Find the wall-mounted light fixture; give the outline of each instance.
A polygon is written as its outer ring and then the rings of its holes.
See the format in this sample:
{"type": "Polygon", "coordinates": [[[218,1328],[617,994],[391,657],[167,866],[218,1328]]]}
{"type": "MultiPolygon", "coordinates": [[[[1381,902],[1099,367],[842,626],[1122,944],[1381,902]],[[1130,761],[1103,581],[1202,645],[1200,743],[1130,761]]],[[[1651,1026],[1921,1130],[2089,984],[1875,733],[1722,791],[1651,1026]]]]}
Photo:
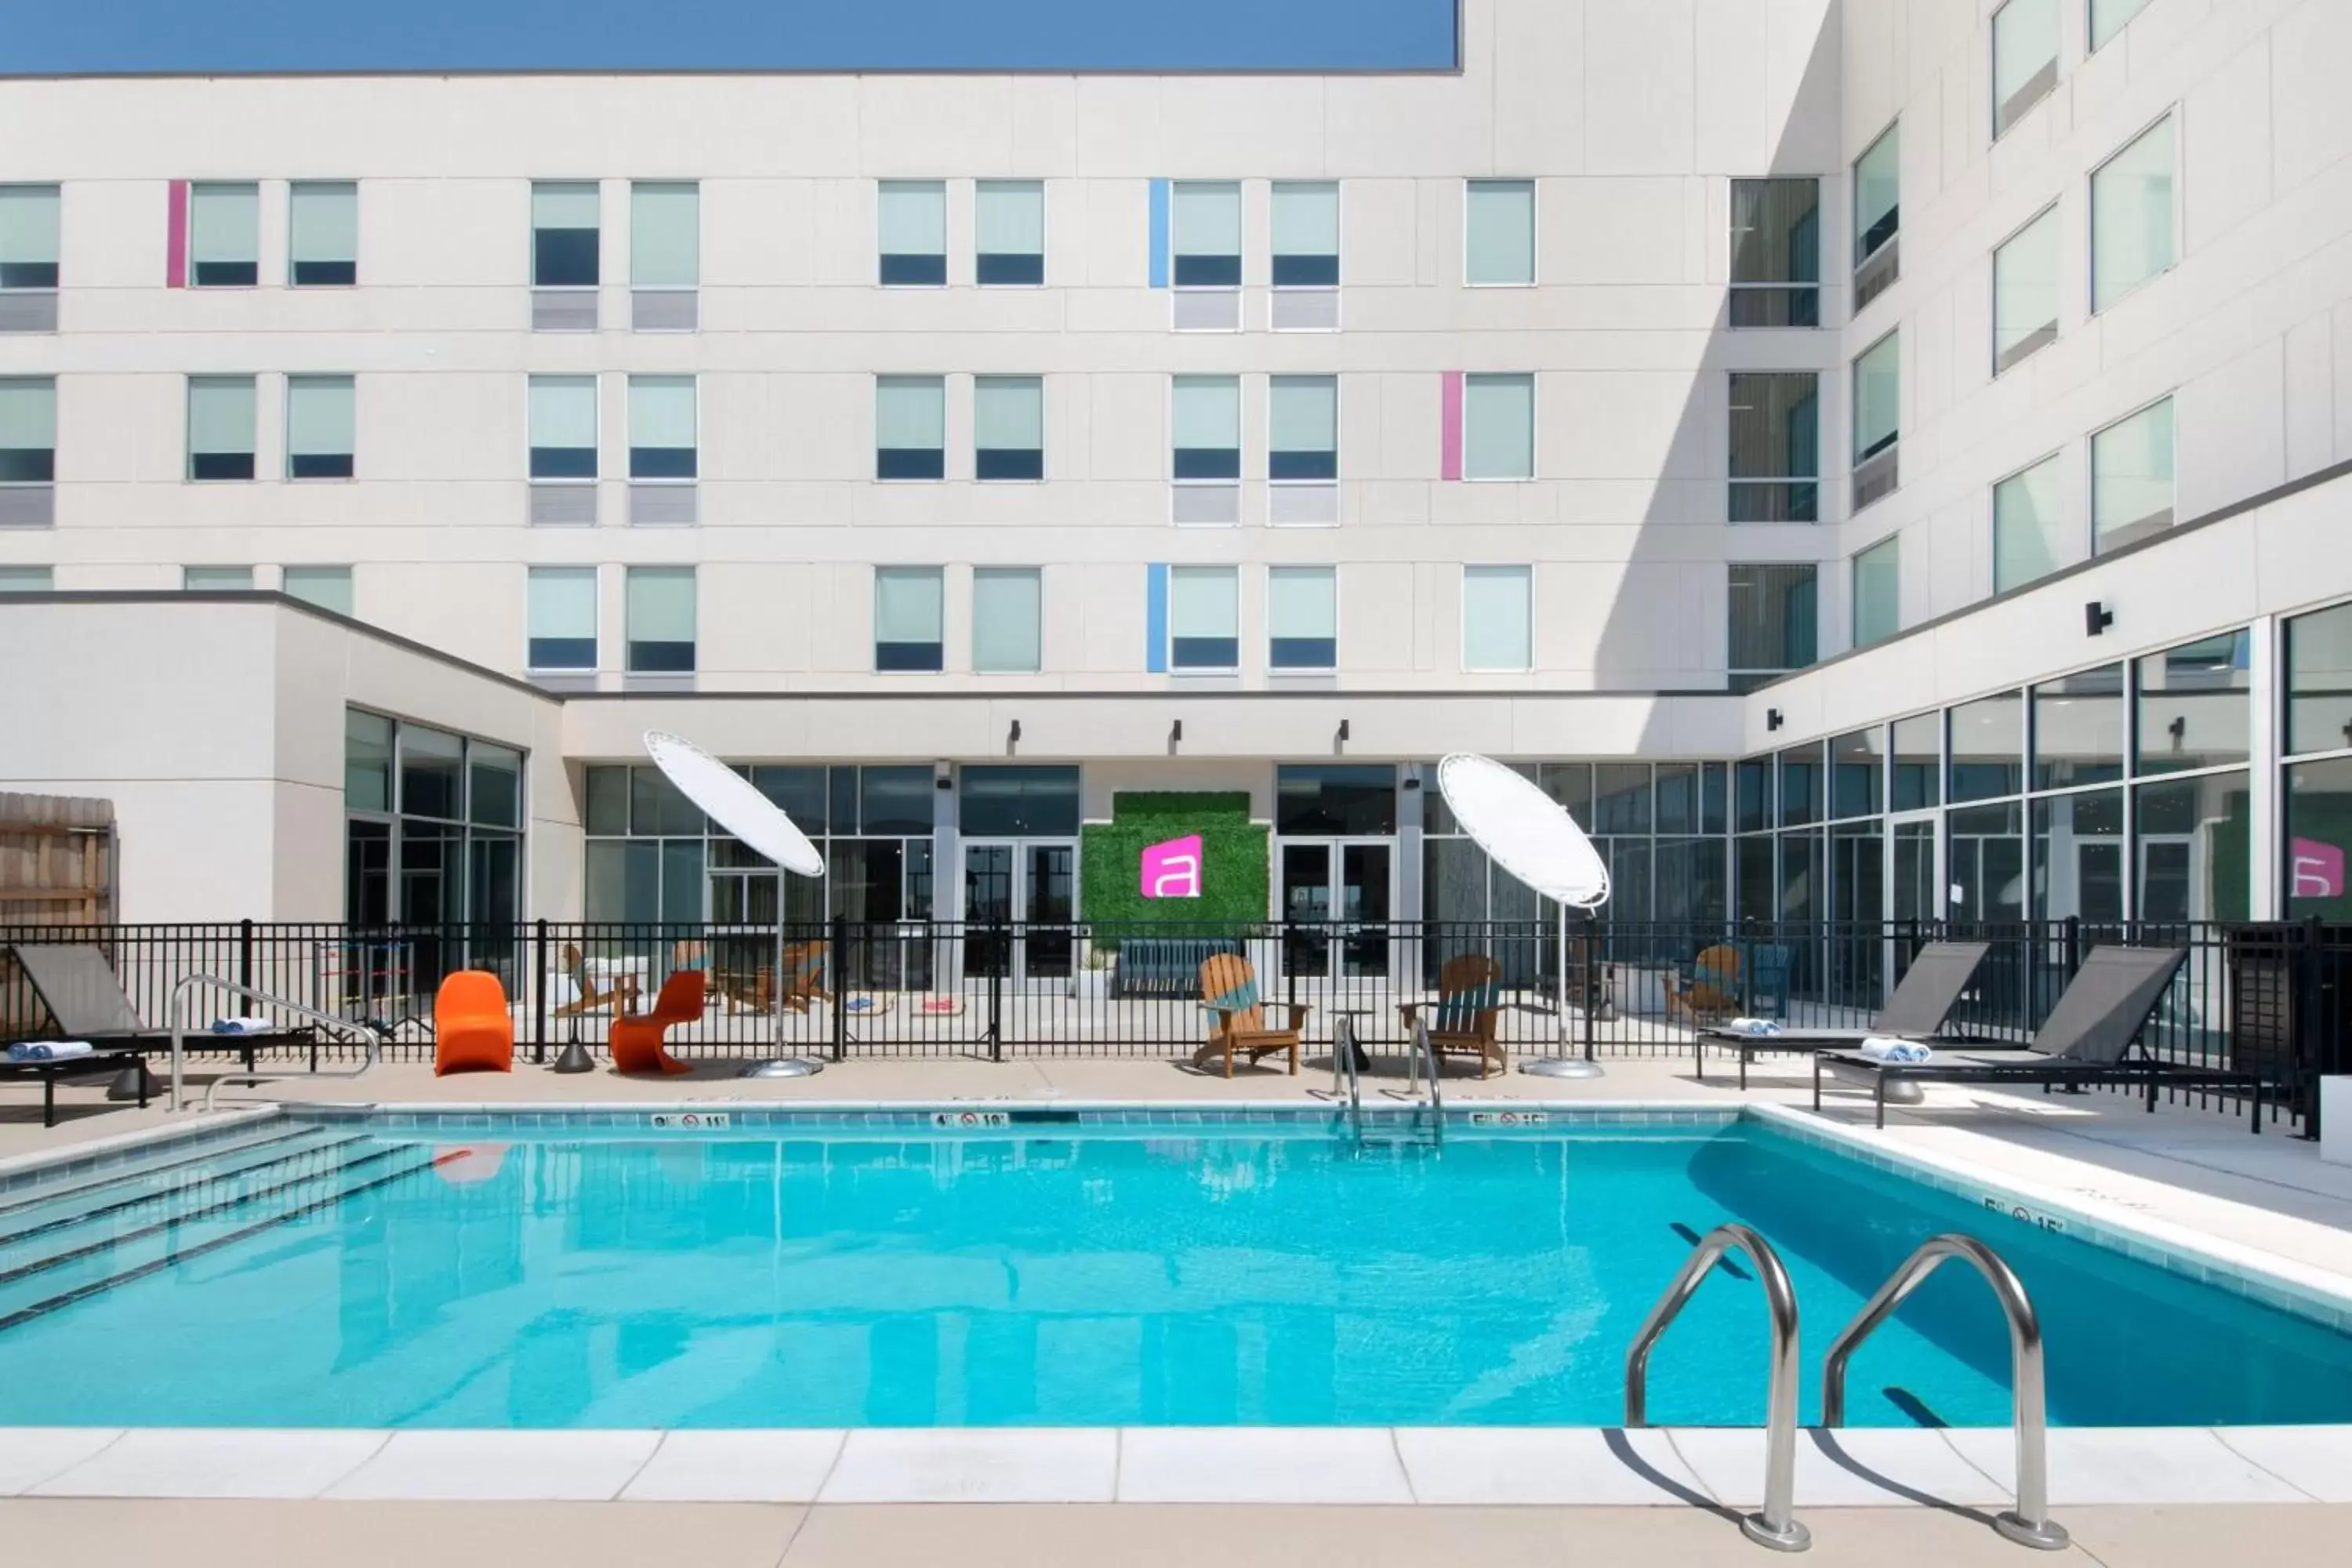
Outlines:
{"type": "Polygon", "coordinates": [[[935,762],[934,773],[934,788],[939,791],[950,791],[953,786],[953,769],[952,764],[945,761],[935,762]]]}
{"type": "Polygon", "coordinates": [[[1021,721],[1015,719],[1011,721],[1007,740],[1009,744],[1016,744],[1021,741],[1023,732],[1021,721]]]}
{"type": "Polygon", "coordinates": [[[2185,715],[2175,715],[2167,725],[2167,731],[2174,744],[2175,752],[2179,751],[2185,742],[2187,721],[2185,715]]]}
{"type": "Polygon", "coordinates": [[[1183,723],[1180,719],[1172,721],[1169,738],[1171,744],[1181,742],[1183,735],[1183,723]]]}
{"type": "Polygon", "coordinates": [[[1768,731],[1777,731],[1783,726],[1783,715],[1779,709],[1769,709],[1766,716],[1768,731]]]}
{"type": "Polygon", "coordinates": [[[2092,601],[2084,605],[2084,630],[2087,637],[2096,637],[2102,635],[2105,629],[2113,624],[2115,614],[2101,602],[2092,601]]]}
{"type": "Polygon", "coordinates": [[[1350,721],[1342,718],[1338,727],[1337,739],[1343,743],[1350,738],[1350,721]]]}

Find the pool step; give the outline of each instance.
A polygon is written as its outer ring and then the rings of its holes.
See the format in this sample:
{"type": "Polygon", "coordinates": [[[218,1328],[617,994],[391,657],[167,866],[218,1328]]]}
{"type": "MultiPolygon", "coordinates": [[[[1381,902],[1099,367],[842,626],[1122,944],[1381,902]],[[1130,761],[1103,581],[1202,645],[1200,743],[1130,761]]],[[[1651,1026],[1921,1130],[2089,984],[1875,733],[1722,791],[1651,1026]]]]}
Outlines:
{"type": "Polygon", "coordinates": [[[80,1225],[115,1218],[134,1225],[210,1204],[247,1186],[278,1181],[303,1173],[322,1173],[341,1161],[340,1152],[362,1140],[362,1134],[333,1132],[321,1129],[247,1148],[211,1160],[164,1168],[131,1181],[82,1188],[0,1215],[0,1270],[9,1266],[12,1249],[37,1238],[80,1225]]]}
{"type": "Polygon", "coordinates": [[[121,1163],[47,1180],[37,1177],[31,1184],[0,1190],[0,1224],[24,1208],[54,1203],[78,1194],[96,1193],[146,1181],[164,1173],[201,1165],[236,1153],[318,1136],[320,1127],[274,1120],[218,1137],[169,1142],[144,1152],[127,1153],[121,1163]]]}
{"type": "Polygon", "coordinates": [[[328,1210],[347,1199],[414,1175],[450,1156],[414,1145],[369,1145],[363,1142],[326,1170],[269,1178],[267,1173],[240,1191],[193,1204],[173,1217],[142,1219],[127,1213],[105,1216],[0,1252],[0,1331],[296,1219],[328,1210]]]}

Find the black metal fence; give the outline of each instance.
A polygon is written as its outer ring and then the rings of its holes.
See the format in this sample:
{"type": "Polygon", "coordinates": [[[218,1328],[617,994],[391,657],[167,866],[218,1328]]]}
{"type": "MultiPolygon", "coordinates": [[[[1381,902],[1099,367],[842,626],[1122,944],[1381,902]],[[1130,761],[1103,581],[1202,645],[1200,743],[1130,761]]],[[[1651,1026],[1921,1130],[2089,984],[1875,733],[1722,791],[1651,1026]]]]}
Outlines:
{"type": "MultiPolygon", "coordinates": [[[[86,942],[104,952],[139,1016],[163,1030],[176,984],[188,974],[211,974],[385,1030],[392,1058],[430,1059],[433,993],[445,973],[467,967],[497,973],[514,1005],[520,1051],[536,1060],[574,1040],[600,1046],[615,1015],[650,1008],[674,973],[698,970],[706,997],[700,1016],[670,1030],[671,1049],[686,1058],[802,1053],[830,1057],[1185,1057],[1204,1040],[1201,963],[1218,952],[1247,958],[1265,1000],[1306,1005],[1310,1054],[1342,1015],[1374,1049],[1403,1040],[1399,1004],[1433,996],[1449,960],[1478,953],[1498,967],[1496,1039],[1513,1054],[1564,1052],[1605,1058],[1689,1056],[1695,1026],[1740,1014],[1817,1026],[1864,1026],[1923,942],[1948,937],[1988,942],[1992,948],[1950,1025],[1987,1041],[2029,1040],[2087,951],[2104,942],[2184,947],[2189,957],[2146,1038],[2167,1059],[2260,1073],[2285,1118],[2314,1124],[2317,1075],[2352,1069],[2352,928],[2315,923],[2092,925],[2074,921],[1957,927],[1917,922],[1645,922],[1571,919],[1567,921],[1318,923],[848,921],[761,927],[568,922],[381,928],[275,923],[0,928],[0,1039],[57,1029],[5,943],[86,942]]],[[[199,990],[187,1002],[193,1026],[250,1009],[226,994],[199,990]]],[[[359,1043],[321,1031],[311,1052],[320,1060],[355,1058],[359,1043]]]]}

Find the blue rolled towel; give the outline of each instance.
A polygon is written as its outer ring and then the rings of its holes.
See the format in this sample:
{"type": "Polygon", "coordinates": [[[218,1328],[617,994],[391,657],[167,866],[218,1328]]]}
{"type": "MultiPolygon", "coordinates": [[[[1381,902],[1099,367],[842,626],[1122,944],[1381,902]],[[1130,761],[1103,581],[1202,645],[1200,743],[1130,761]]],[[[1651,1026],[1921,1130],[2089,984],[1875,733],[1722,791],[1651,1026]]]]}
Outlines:
{"type": "Polygon", "coordinates": [[[93,1054],[94,1047],[90,1043],[82,1041],[56,1041],[52,1042],[21,1042],[10,1045],[7,1048],[8,1058],[13,1061],[41,1061],[71,1058],[93,1054]]]}

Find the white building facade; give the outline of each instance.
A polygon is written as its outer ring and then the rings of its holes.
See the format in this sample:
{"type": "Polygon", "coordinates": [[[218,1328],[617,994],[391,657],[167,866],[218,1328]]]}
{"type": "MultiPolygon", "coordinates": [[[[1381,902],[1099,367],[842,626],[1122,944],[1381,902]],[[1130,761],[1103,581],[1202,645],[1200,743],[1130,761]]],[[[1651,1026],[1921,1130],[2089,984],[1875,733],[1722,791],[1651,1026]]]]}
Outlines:
{"type": "Polygon", "coordinates": [[[817,75],[29,79],[0,86],[0,786],[117,800],[129,919],[774,919],[776,887],[626,768],[646,728],[674,730],[739,763],[829,841],[829,911],[876,920],[1085,915],[1082,837],[1128,795],[1229,791],[1273,831],[1267,913],[1438,920],[1532,916],[1423,798],[1421,765],[1458,748],[1528,764],[1608,843],[1626,919],[2238,918],[2340,912],[2352,812],[2352,114],[2334,84],[2352,60],[2352,9],[2314,0],[1464,0],[1460,69],[1410,75],[817,75]]]}

